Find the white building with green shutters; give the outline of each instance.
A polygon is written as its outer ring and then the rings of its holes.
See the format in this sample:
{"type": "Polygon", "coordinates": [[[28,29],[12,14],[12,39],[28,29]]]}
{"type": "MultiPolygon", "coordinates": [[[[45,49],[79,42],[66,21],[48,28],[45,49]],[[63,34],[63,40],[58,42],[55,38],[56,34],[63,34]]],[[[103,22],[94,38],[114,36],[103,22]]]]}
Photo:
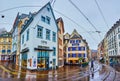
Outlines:
{"type": "Polygon", "coordinates": [[[26,68],[31,70],[36,69],[49,69],[56,68],[58,65],[58,54],[57,56],[58,48],[58,43],[57,38],[58,26],[57,26],[55,17],[51,6],[50,3],[48,3],[40,9],[37,13],[31,14],[31,18],[27,21],[23,28],[21,32],[21,47],[20,62],[20,66],[26,67],[26,68]]]}

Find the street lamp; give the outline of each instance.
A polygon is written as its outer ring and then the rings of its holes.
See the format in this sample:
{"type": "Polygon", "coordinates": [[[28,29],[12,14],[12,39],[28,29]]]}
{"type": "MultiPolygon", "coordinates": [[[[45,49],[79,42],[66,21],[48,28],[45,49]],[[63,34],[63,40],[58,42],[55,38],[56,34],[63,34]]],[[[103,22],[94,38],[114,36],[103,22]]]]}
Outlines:
{"type": "Polygon", "coordinates": [[[1,18],[2,18],[6,17],[2,14],[0,14],[1,18]]]}
{"type": "Polygon", "coordinates": [[[2,15],[0,16],[3,18],[6,16],[2,15]]]}

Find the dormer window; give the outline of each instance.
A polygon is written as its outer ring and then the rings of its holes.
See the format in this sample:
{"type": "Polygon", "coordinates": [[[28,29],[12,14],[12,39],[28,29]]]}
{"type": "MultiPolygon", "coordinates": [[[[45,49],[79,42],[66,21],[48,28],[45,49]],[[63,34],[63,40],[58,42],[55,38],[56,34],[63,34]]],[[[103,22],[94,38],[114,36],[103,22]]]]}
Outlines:
{"type": "Polygon", "coordinates": [[[46,16],[47,17],[41,16],[41,21],[46,22],[44,23],[50,24],[50,17],[46,16]]]}
{"type": "Polygon", "coordinates": [[[47,7],[47,11],[50,11],[50,9],[51,8],[47,7]]]}
{"type": "Polygon", "coordinates": [[[50,17],[46,16],[46,23],[49,24],[50,24],[50,17]]]}
{"type": "Polygon", "coordinates": [[[25,20],[24,24],[27,24],[27,21],[29,20],[25,20]]]}

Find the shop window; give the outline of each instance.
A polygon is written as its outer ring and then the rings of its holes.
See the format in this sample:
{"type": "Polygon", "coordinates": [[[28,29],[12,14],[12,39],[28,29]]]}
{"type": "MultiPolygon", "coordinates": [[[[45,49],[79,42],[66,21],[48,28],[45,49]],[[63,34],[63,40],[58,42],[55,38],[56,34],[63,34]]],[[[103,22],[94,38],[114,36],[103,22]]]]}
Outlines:
{"type": "Polygon", "coordinates": [[[22,54],[22,66],[28,67],[27,66],[27,54],[22,54]]]}

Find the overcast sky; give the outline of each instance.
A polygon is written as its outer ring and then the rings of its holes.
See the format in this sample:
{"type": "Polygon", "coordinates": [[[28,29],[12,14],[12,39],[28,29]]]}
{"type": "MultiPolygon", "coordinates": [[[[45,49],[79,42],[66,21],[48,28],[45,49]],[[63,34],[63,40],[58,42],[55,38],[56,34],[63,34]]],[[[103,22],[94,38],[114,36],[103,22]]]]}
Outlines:
{"type": "MultiPolygon", "coordinates": [[[[62,17],[64,22],[65,33],[67,32],[71,34],[74,28],[75,29],[76,29],[81,36],[87,41],[91,49],[97,49],[97,47],[98,43],[102,40],[108,30],[112,27],[115,22],[119,20],[120,16],[120,0],[96,0],[99,6],[102,11],[103,15],[104,16],[107,23],[106,25],[95,2],[95,0],[71,0],[82,12],[92,23],[95,27],[91,26],[91,25],[79,11],[71,4],[69,0],[56,0],[54,4],[52,2],[52,5],[56,19],[59,17],[62,17]],[[96,32],[95,28],[99,31],[101,31],[100,35],[96,32]],[[66,18],[65,16],[69,17],[71,19],[66,18]],[[62,14],[57,13],[59,12],[62,13],[62,14]],[[73,21],[69,20],[72,19],[73,21]],[[56,12],[57,10],[58,12],[56,12]],[[108,23],[108,27],[107,25],[108,23]]],[[[6,27],[5,28],[9,31],[10,31],[12,27],[16,16],[18,12],[22,13],[26,13],[27,14],[30,12],[36,12],[42,7],[23,7],[9,10],[3,11],[3,10],[16,7],[23,6],[42,6],[48,2],[49,0],[0,0],[0,15],[4,15],[5,16],[4,18],[0,18],[0,28],[6,27]]],[[[54,0],[50,0],[52,1],[54,1],[54,0]]]]}

